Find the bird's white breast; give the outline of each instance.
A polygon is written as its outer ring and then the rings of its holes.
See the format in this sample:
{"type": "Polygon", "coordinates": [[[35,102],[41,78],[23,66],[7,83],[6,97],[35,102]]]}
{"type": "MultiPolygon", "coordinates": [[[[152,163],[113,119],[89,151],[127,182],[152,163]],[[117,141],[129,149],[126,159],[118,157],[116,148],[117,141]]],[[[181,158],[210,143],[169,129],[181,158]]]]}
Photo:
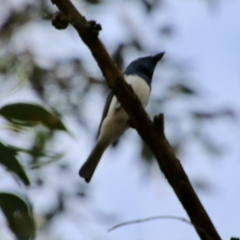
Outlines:
{"type": "Polygon", "coordinates": [[[150,93],[150,87],[146,81],[140,77],[135,75],[131,75],[129,76],[125,76],[126,81],[131,85],[135,93],[138,97],[144,107],[147,105],[150,93]]]}
{"type": "MultiPolygon", "coordinates": [[[[109,144],[122,134],[128,127],[129,125],[129,118],[127,114],[123,108],[121,106],[116,97],[117,96],[114,96],[109,106],[109,108],[106,116],[102,123],[101,129],[100,131],[99,140],[104,141],[108,142],[105,144],[109,144]]],[[[131,76],[125,76],[127,83],[131,85],[135,93],[144,107],[147,105],[150,93],[150,87],[145,80],[139,77],[134,75],[129,75],[131,76]]]]}
{"type": "MultiPolygon", "coordinates": [[[[150,87],[146,81],[140,77],[135,75],[131,75],[129,76],[125,76],[126,82],[131,85],[133,90],[138,97],[144,108],[147,105],[150,93],[150,87]]],[[[114,96],[110,104],[108,112],[108,116],[115,114],[116,110],[121,106],[116,97],[117,96],[114,96]]]]}

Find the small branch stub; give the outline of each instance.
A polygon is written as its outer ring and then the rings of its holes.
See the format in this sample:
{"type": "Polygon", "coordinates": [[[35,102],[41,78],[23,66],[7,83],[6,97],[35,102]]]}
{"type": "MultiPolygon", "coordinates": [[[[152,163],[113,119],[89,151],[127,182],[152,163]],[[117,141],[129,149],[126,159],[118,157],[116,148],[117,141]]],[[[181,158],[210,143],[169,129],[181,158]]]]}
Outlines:
{"type": "Polygon", "coordinates": [[[93,39],[98,37],[99,33],[102,29],[102,28],[100,24],[96,23],[96,21],[92,20],[88,21],[89,25],[90,23],[91,33],[92,36],[90,37],[93,38],[93,39]]]}
{"type": "Polygon", "coordinates": [[[53,17],[52,20],[52,25],[56,28],[60,30],[65,29],[66,29],[69,23],[69,21],[66,15],[65,16],[62,12],[58,11],[60,12],[56,12],[53,17]]]}
{"type": "MultiPolygon", "coordinates": [[[[52,24],[55,28],[59,30],[66,29],[68,26],[70,22],[70,19],[63,13],[59,11],[55,13],[52,19],[52,24]]],[[[90,35],[88,36],[92,39],[96,39],[98,37],[99,33],[102,29],[101,25],[97,23],[93,20],[88,21],[83,17],[85,20],[87,24],[86,25],[89,30],[90,35]]]]}

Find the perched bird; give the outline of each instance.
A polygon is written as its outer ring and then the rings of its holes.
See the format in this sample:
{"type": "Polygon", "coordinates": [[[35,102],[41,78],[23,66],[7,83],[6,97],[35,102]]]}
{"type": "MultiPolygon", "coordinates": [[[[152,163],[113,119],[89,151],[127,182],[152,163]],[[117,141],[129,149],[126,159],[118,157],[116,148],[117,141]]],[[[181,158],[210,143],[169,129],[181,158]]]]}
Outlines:
{"type": "MultiPolygon", "coordinates": [[[[127,114],[120,104],[115,96],[110,92],[107,98],[103,112],[101,122],[98,130],[97,139],[95,146],[91,152],[88,158],[79,171],[79,175],[84,178],[86,182],[89,182],[103,154],[107,147],[113,143],[129,126],[129,118],[127,114]]],[[[130,63],[126,69],[124,75],[126,82],[130,85],[144,107],[147,105],[151,89],[151,83],[153,74],[155,67],[159,60],[164,56],[164,52],[152,56],[140,58],[130,63]]]]}

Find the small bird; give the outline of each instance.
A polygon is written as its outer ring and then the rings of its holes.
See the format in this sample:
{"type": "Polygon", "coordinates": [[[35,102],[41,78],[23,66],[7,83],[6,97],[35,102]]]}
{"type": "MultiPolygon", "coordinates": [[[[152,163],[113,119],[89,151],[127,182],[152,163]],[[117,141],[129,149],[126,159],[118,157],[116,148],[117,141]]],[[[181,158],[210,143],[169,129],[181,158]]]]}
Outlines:
{"type": "MultiPolygon", "coordinates": [[[[93,174],[104,152],[107,148],[109,146],[122,135],[124,131],[128,128],[130,124],[129,117],[117,99],[111,91],[108,96],[106,101],[97,135],[97,140],[95,145],[88,158],[79,171],[79,175],[84,178],[86,182],[90,182],[93,174]]],[[[144,107],[147,105],[150,94],[151,88],[151,83],[153,74],[155,67],[158,62],[163,56],[164,52],[154,55],[137,59],[130,63],[126,69],[124,73],[125,80],[130,85],[144,107]]]]}

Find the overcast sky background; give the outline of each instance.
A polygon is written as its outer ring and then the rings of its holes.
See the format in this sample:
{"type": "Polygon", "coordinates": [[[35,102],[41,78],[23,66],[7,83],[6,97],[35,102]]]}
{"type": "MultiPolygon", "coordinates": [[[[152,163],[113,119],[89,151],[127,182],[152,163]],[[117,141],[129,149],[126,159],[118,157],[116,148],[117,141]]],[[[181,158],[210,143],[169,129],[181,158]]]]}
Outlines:
{"type": "MultiPolygon", "coordinates": [[[[213,187],[212,192],[208,193],[199,192],[199,196],[205,208],[222,238],[228,240],[232,236],[240,236],[240,166],[239,162],[240,150],[239,146],[240,140],[239,118],[240,98],[240,1],[235,0],[225,1],[220,1],[216,8],[212,8],[204,1],[169,1],[164,2],[164,10],[159,14],[157,8],[151,17],[147,19],[143,10],[133,11],[141,6],[136,1],[109,1],[98,11],[94,8],[88,8],[83,4],[79,4],[82,13],[90,19],[95,19],[102,24],[103,28],[100,37],[110,52],[113,52],[116,43],[126,39],[126,35],[137,34],[143,43],[149,54],[154,54],[157,49],[166,52],[165,58],[184,59],[189,65],[193,85],[198,86],[205,95],[188,103],[184,107],[191,109],[220,109],[224,107],[231,107],[237,114],[237,119],[233,120],[211,122],[205,126],[216,141],[224,147],[224,154],[219,157],[204,154],[199,145],[190,142],[182,160],[188,163],[183,166],[189,176],[197,176],[207,179],[213,187]],[[173,38],[158,39],[161,43],[155,42],[156,34],[153,30],[158,28],[160,22],[170,22],[174,27],[176,32],[173,38]],[[127,31],[124,25],[124,19],[130,19],[132,24],[127,31]]],[[[143,180],[145,168],[138,159],[138,136],[133,130],[129,130],[117,149],[110,149],[106,151],[89,187],[91,196],[90,201],[82,202],[70,202],[69,206],[73,212],[58,219],[55,231],[49,233],[49,239],[54,240],[104,239],[109,240],[147,240],[169,239],[174,240],[199,239],[193,228],[183,222],[172,220],[160,220],[123,227],[109,233],[107,229],[120,222],[159,215],[172,215],[187,218],[186,214],[172,190],[158,170],[152,170],[149,182],[143,180]],[[102,222],[100,216],[105,213],[113,216],[112,224],[102,222]],[[81,213],[84,218],[79,219],[77,213],[81,213]]],[[[92,64],[92,76],[97,76],[100,72],[87,48],[81,43],[73,29],[66,31],[57,31],[47,22],[43,24],[37,21],[18,32],[13,43],[15,50],[20,52],[29,46],[37,57],[39,64],[46,66],[51,63],[51,58],[66,58],[74,55],[78,57],[84,56],[85,64],[92,64]],[[54,43],[50,49],[47,47],[50,40],[54,43]]],[[[77,171],[88,155],[93,145],[93,136],[89,136],[89,132],[70,119],[66,119],[66,124],[75,135],[78,140],[59,135],[62,142],[60,149],[64,146],[69,150],[67,159],[71,159],[74,177],[78,178],[77,171]]],[[[102,96],[95,95],[93,90],[88,97],[90,106],[85,110],[88,116],[100,116],[91,118],[90,126],[96,131],[99,121],[104,102],[102,96]]],[[[30,93],[28,85],[23,85],[21,89],[9,98],[2,100],[1,104],[11,101],[20,100],[26,101],[31,100],[38,101],[37,97],[30,93]]],[[[29,192],[30,199],[34,199],[34,204],[37,210],[41,211],[48,202],[45,196],[51,198],[51,192],[46,188],[46,195],[36,197],[38,193],[33,190],[29,192]]],[[[158,81],[165,81],[159,78],[162,63],[158,63],[154,77],[152,97],[157,96],[159,86],[158,81]]],[[[48,167],[50,175],[45,177],[51,186],[60,184],[52,175],[54,165],[48,167]]],[[[127,63],[140,56],[134,52],[129,54],[127,63]]],[[[181,111],[181,103],[171,105],[175,111],[181,111]]],[[[68,184],[72,181],[62,176],[62,184],[68,184]]],[[[6,238],[0,240],[12,240],[11,234],[6,232],[6,238]]],[[[36,240],[46,239],[40,234],[36,240]]],[[[0,186],[6,186],[6,181],[1,181],[0,186]]],[[[170,131],[166,122],[166,133],[170,131]]],[[[15,185],[10,179],[8,185],[15,185]]]]}

